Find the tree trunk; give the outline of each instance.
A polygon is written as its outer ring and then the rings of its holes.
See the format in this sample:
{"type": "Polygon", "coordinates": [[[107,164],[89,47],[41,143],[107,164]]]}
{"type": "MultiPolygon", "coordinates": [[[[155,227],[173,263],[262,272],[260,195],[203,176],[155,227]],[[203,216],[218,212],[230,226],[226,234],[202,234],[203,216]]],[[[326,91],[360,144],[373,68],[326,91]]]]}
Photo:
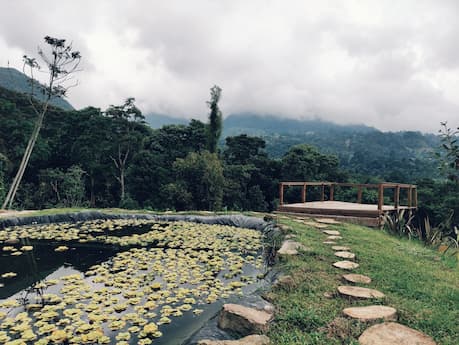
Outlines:
{"type": "Polygon", "coordinates": [[[94,208],[95,206],[95,198],[94,187],[95,183],[93,175],[91,173],[90,182],[90,207],[94,208]]]}
{"type": "Polygon", "coordinates": [[[124,167],[120,169],[120,176],[121,194],[121,200],[123,201],[125,198],[125,176],[124,167]]]}
{"type": "Polygon", "coordinates": [[[2,206],[2,210],[6,208],[10,209],[14,200],[17,190],[19,186],[28,163],[38,136],[47,110],[48,105],[47,102],[44,106],[43,110],[40,114],[35,125],[22,159],[19,168],[11,185],[8,193],[6,197],[2,206]]]}

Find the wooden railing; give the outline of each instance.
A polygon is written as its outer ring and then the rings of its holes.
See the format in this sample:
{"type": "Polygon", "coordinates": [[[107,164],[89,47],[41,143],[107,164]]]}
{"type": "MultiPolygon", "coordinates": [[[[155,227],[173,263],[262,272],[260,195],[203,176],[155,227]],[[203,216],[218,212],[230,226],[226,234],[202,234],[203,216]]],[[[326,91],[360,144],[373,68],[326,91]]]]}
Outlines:
{"type": "Polygon", "coordinates": [[[382,214],[384,203],[384,191],[387,189],[394,189],[394,194],[393,199],[395,208],[397,209],[402,206],[400,203],[400,191],[407,189],[407,205],[403,207],[412,208],[417,208],[418,201],[417,196],[417,185],[385,182],[377,184],[367,184],[345,183],[323,182],[281,182],[279,186],[279,199],[281,207],[284,203],[284,188],[290,186],[298,186],[302,187],[301,202],[305,203],[307,199],[307,187],[321,187],[320,201],[325,201],[325,186],[329,189],[328,201],[334,201],[335,187],[342,187],[357,188],[357,203],[362,203],[363,189],[378,189],[378,211],[382,214]]]}

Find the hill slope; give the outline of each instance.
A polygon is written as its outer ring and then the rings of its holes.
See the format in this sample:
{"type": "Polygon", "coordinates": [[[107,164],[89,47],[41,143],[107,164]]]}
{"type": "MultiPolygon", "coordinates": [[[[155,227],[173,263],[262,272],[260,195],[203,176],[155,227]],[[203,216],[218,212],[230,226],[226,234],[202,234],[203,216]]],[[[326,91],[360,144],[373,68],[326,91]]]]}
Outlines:
{"type": "MultiPolygon", "coordinates": [[[[8,68],[0,67],[0,86],[9,90],[25,94],[28,94],[30,91],[30,78],[23,73],[13,68],[8,68]]],[[[60,98],[51,100],[51,104],[62,109],[67,110],[72,110],[74,109],[72,105],[64,99],[60,98]]],[[[34,97],[39,100],[44,101],[43,89],[43,85],[34,92],[34,97]]]]}

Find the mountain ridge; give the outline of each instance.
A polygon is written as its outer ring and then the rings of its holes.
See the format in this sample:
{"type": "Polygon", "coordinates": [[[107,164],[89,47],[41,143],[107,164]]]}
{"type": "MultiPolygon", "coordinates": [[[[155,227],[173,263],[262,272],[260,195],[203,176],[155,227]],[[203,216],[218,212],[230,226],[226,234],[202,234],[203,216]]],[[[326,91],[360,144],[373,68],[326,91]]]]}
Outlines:
{"type": "MultiPolygon", "coordinates": [[[[8,67],[0,67],[0,86],[8,90],[24,94],[30,94],[30,78],[26,75],[16,69],[8,67]]],[[[69,102],[62,98],[53,98],[50,102],[53,106],[58,107],[64,110],[74,110],[74,108],[69,102]]],[[[45,98],[43,92],[45,87],[41,84],[34,93],[34,98],[42,102],[45,98]]]]}

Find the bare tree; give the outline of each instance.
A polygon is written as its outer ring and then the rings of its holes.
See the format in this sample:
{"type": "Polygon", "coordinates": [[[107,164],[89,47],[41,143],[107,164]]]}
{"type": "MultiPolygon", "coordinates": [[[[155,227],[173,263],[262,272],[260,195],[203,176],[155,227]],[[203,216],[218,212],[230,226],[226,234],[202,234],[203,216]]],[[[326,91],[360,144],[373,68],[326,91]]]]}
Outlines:
{"type": "Polygon", "coordinates": [[[38,54],[48,69],[46,72],[49,76],[47,84],[42,85],[34,78],[34,71],[40,71],[41,67],[39,63],[35,58],[24,55],[23,57],[24,63],[23,68],[23,72],[29,75],[30,81],[30,85],[29,100],[33,110],[37,116],[33,131],[30,137],[21,162],[17,172],[13,180],[7,195],[2,205],[2,209],[11,208],[12,204],[33,150],[51,101],[56,98],[65,96],[68,89],[77,85],[73,78],[73,73],[77,71],[81,58],[79,51],[74,51],[71,44],[66,44],[66,40],[46,36],[44,39],[50,51],[46,52],[39,47],[38,54]],[[44,97],[44,101],[39,101],[34,97],[38,92],[42,92],[44,97]]]}

